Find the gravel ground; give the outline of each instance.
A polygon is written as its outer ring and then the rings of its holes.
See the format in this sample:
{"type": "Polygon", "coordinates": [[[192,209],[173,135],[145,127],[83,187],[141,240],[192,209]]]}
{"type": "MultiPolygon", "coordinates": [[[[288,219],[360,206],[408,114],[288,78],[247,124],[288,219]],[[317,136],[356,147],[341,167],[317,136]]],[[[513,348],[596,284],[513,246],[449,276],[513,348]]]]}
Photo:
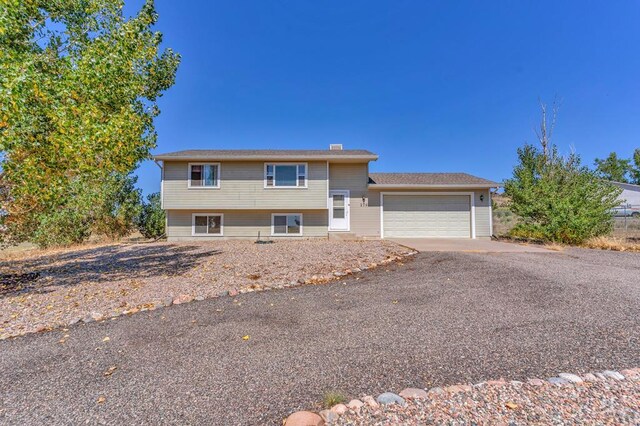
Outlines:
{"type": "Polygon", "coordinates": [[[181,295],[204,298],[214,297],[226,291],[279,285],[316,276],[318,282],[332,277],[333,272],[371,264],[408,250],[391,242],[367,241],[292,240],[263,245],[257,245],[250,241],[230,241],[178,244],[159,243],[130,245],[108,245],[86,249],[59,251],[43,256],[0,262],[0,274],[40,274],[36,280],[30,280],[28,275],[18,284],[5,275],[0,280],[0,338],[38,331],[44,328],[68,325],[93,313],[108,317],[132,310],[156,308],[181,295]]]}
{"type": "Polygon", "coordinates": [[[487,385],[472,388],[472,390],[459,392],[430,393],[428,398],[408,400],[405,407],[394,404],[375,409],[366,405],[356,412],[351,410],[339,418],[335,425],[365,426],[435,424],[463,425],[476,424],[530,425],[603,424],[630,425],[640,424],[640,381],[616,381],[611,379],[607,381],[586,382],[579,384],[534,386],[530,384],[493,386],[487,385]]]}
{"type": "Polygon", "coordinates": [[[407,387],[428,388],[459,383],[474,383],[501,377],[518,380],[534,377],[548,378],[564,371],[578,374],[609,369],[618,370],[640,366],[640,258],[639,254],[571,249],[558,253],[421,253],[412,261],[375,269],[343,281],[206,300],[104,321],[78,325],[62,330],[0,341],[0,424],[160,424],[281,425],[282,420],[297,409],[319,411],[323,393],[335,389],[350,398],[390,391],[396,393],[407,387]]]}

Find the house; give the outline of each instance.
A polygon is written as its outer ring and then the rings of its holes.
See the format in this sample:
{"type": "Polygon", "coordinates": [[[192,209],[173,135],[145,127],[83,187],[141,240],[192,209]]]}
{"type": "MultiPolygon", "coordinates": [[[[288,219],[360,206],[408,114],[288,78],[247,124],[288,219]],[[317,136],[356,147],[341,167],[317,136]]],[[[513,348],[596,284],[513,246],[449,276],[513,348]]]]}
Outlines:
{"type": "Polygon", "coordinates": [[[621,207],[622,206],[629,206],[640,207],[640,185],[628,184],[630,183],[610,182],[614,185],[622,189],[622,193],[619,197],[621,207]]]}
{"type": "Polygon", "coordinates": [[[490,189],[499,184],[463,173],[369,173],[369,163],[378,159],[377,155],[365,150],[343,150],[341,145],[332,145],[330,150],[186,150],[154,156],[162,170],[162,206],[167,216],[167,237],[169,241],[238,238],[255,239],[259,234],[264,238],[318,237],[369,238],[437,237],[488,238],[492,235],[491,200],[490,189]]]}

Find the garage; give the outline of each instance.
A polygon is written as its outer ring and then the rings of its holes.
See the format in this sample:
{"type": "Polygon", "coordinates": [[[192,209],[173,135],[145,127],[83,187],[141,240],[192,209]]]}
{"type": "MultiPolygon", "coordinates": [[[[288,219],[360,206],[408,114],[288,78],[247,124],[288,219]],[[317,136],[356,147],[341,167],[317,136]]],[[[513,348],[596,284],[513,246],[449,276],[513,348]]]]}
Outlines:
{"type": "Polygon", "coordinates": [[[386,238],[475,238],[474,228],[473,199],[470,193],[433,193],[429,194],[421,193],[382,193],[381,197],[382,213],[382,235],[386,238]]]}

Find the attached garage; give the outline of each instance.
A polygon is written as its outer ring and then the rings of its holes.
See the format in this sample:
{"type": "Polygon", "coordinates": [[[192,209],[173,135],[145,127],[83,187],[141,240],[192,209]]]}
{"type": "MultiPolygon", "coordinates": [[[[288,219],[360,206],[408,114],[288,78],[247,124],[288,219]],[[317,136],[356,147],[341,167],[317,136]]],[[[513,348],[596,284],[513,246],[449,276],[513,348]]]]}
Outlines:
{"type": "Polygon", "coordinates": [[[381,194],[381,200],[382,238],[475,238],[475,218],[474,197],[472,192],[438,193],[398,193],[389,192],[381,194]]]}

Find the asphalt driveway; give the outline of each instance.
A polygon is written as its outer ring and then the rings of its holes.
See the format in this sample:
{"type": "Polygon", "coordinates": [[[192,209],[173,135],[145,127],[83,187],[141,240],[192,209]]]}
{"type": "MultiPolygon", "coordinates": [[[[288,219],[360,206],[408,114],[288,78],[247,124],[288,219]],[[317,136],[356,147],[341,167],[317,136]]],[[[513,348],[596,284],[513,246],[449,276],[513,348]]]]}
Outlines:
{"type": "Polygon", "coordinates": [[[361,278],[333,284],[251,294],[188,304],[105,322],[71,327],[68,331],[57,331],[0,342],[0,424],[277,424],[293,410],[313,407],[327,390],[339,390],[352,397],[389,390],[398,391],[407,386],[426,387],[504,377],[518,379],[535,376],[546,377],[562,371],[577,372],[640,366],[640,258],[639,254],[581,250],[556,253],[422,253],[409,263],[363,274],[361,278]]]}

